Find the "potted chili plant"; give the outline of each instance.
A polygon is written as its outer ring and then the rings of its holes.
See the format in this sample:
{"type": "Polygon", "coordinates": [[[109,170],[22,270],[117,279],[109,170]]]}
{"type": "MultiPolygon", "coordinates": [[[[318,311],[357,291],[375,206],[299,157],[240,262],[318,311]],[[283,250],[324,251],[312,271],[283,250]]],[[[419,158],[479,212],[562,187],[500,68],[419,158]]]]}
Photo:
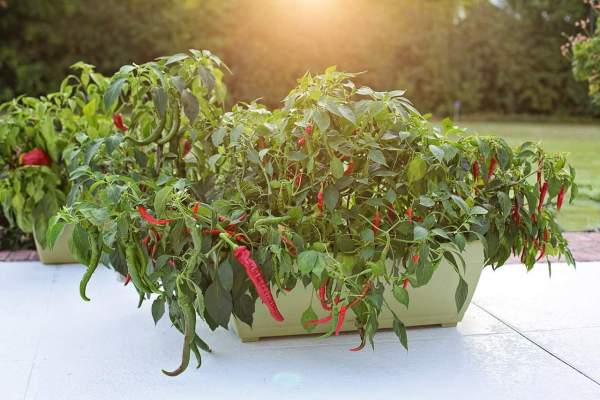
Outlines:
{"type": "Polygon", "coordinates": [[[56,263],[77,262],[70,254],[67,244],[68,230],[53,250],[46,248],[46,232],[49,220],[62,206],[69,203],[74,197],[76,188],[70,185],[68,178],[70,156],[65,150],[70,143],[75,143],[85,130],[89,136],[99,135],[101,131],[101,116],[95,111],[102,97],[102,91],[106,85],[106,79],[87,64],[79,63],[73,67],[81,72],[79,76],[71,75],[64,80],[58,92],[49,94],[40,98],[21,97],[0,106],[0,201],[4,214],[11,224],[15,224],[24,232],[33,232],[38,253],[42,262],[48,264],[56,263]]]}
{"type": "Polygon", "coordinates": [[[357,329],[362,340],[354,350],[362,349],[380,327],[392,327],[405,347],[407,325],[456,323],[462,317],[484,265],[500,268],[513,253],[529,268],[548,255],[572,257],[554,218],[568,190],[574,188],[574,171],[567,167],[564,156],[548,154],[531,142],[512,149],[500,138],[469,136],[446,120],[440,128],[433,125],[414,108],[401,91],[381,92],[353,85],[352,75],[329,68],[322,76],[304,76],[286,98],[282,109],[270,111],[258,104],[238,105],[224,113],[221,61],[209,52],[192,51],[138,66],[126,66],[112,78],[105,97],[106,107],[114,107],[120,132],[113,137],[114,147],[98,146],[93,165],[70,177],[84,188],[79,201],[61,211],[48,232],[51,241],[65,223],[76,224],[72,242],[88,268],[80,287],[82,297],[87,300],[86,285],[101,260],[123,273],[139,293],[141,302],[153,298],[152,313],[156,321],[167,311],[172,322],[185,336],[180,366],[167,375],[177,375],[187,369],[192,351],[200,364],[200,349],[210,350],[195,331],[198,316],[212,329],[227,328],[232,320],[242,338],[302,333],[311,330],[338,335],[342,330],[357,329]]]}

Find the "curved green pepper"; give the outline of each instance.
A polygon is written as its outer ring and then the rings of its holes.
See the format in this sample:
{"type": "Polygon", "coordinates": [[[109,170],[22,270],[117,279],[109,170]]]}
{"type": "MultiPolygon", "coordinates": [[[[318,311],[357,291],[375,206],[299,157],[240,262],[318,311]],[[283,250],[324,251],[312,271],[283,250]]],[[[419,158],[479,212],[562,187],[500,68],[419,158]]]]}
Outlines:
{"type": "Polygon", "coordinates": [[[86,294],[86,288],[89,281],[91,277],[95,271],[99,263],[100,255],[99,247],[95,241],[91,245],[91,255],[87,270],[86,271],[80,282],[80,294],[81,298],[85,301],[90,301],[86,294]]]}

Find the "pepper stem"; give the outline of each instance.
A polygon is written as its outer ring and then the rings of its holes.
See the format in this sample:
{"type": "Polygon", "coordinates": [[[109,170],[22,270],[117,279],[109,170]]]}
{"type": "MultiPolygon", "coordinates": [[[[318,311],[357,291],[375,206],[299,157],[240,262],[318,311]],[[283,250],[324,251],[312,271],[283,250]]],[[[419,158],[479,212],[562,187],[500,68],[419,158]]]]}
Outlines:
{"type": "Polygon", "coordinates": [[[239,246],[230,239],[227,233],[223,232],[222,231],[219,235],[220,239],[221,239],[224,241],[234,250],[239,247],[239,246]]]}

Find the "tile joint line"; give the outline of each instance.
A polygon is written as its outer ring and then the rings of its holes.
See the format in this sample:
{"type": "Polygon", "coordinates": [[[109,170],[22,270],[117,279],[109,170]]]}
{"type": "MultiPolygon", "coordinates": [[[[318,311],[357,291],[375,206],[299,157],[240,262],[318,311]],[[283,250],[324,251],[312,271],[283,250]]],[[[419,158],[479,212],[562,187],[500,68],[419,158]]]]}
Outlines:
{"type": "Polygon", "coordinates": [[[600,382],[576,367],[570,363],[564,360],[555,354],[544,347],[540,344],[517,329],[512,325],[486,309],[472,301],[472,304],[500,322],[537,347],[564,364],[580,374],[600,387],[600,382]]]}

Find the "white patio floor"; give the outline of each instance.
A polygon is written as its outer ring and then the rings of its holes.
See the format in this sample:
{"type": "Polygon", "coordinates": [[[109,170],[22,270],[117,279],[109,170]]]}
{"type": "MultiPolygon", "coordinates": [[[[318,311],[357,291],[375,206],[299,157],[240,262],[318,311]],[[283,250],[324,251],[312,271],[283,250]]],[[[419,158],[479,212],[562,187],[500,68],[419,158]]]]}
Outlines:
{"type": "Polygon", "coordinates": [[[325,339],[310,337],[275,339],[243,344],[230,332],[223,330],[211,333],[201,328],[214,353],[204,355],[202,369],[190,368],[178,379],[162,376],[161,368],[172,369],[178,365],[182,336],[171,327],[166,317],[155,328],[147,303],[141,311],[136,308],[137,297],[131,287],[124,288],[109,269],[99,269],[87,289],[92,302],[86,304],[78,298],[78,284],[84,267],[76,265],[50,267],[34,262],[0,263],[0,400],[175,399],[393,399],[431,399],[450,398],[473,399],[600,399],[600,263],[580,263],[576,270],[556,263],[551,280],[544,265],[527,274],[522,266],[508,265],[495,272],[486,270],[463,322],[456,328],[418,328],[409,330],[409,352],[404,351],[391,331],[382,332],[376,336],[376,349],[353,354],[347,350],[358,343],[358,335],[351,334],[325,339]]]}

